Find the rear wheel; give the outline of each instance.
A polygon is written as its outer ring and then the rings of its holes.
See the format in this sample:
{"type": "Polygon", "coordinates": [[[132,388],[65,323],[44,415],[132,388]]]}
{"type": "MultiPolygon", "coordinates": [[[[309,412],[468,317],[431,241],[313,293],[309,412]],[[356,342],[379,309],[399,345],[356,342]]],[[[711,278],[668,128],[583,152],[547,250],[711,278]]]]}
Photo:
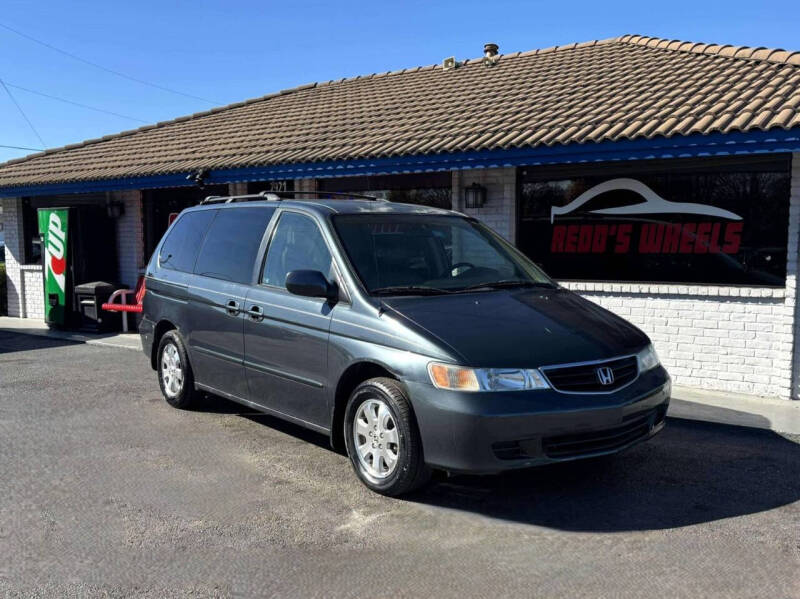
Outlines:
{"type": "Polygon", "coordinates": [[[185,346],[178,332],[173,330],[164,334],[160,341],[157,356],[158,375],[159,383],[163,396],[170,405],[183,409],[189,408],[196,401],[198,394],[194,387],[193,373],[191,368],[185,346]]]}
{"type": "Polygon", "coordinates": [[[396,380],[385,378],[375,378],[360,384],[351,395],[345,414],[345,439],[349,456],[356,474],[368,488],[381,494],[396,496],[412,491],[427,482],[430,477],[430,469],[424,464],[421,439],[414,418],[410,403],[402,386],[396,380]]]}

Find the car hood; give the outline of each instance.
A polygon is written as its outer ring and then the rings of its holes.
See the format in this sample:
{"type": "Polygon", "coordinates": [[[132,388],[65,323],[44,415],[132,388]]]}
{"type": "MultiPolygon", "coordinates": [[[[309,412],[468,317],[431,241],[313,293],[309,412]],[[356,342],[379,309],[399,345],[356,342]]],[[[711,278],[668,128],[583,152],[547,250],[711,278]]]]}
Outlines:
{"type": "Polygon", "coordinates": [[[462,359],[464,365],[479,367],[531,367],[602,359],[635,353],[649,342],[647,336],[632,324],[591,302],[565,289],[526,288],[435,296],[383,298],[386,307],[426,331],[462,359]]]}

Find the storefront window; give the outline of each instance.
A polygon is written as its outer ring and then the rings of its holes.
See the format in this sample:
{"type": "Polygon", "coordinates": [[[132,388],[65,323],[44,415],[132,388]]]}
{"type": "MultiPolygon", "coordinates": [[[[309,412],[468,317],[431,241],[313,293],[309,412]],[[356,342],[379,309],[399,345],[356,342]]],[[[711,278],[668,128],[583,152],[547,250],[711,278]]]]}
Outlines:
{"type": "Polygon", "coordinates": [[[368,195],[372,195],[395,202],[415,204],[447,209],[451,209],[452,203],[452,180],[450,171],[439,173],[425,173],[402,175],[390,175],[367,177],[349,177],[326,179],[320,179],[317,184],[319,191],[328,191],[358,193],[368,195]]]}
{"type": "Polygon", "coordinates": [[[31,265],[38,265],[42,264],[42,253],[41,240],[38,229],[38,223],[37,210],[32,205],[30,199],[24,199],[22,212],[23,216],[23,259],[21,263],[31,265]]]}
{"type": "Polygon", "coordinates": [[[529,168],[522,172],[519,241],[520,248],[554,278],[568,280],[663,282],[781,286],[785,285],[790,183],[789,157],[746,159],[673,160],[623,165],[591,165],[549,170],[529,168]]]}

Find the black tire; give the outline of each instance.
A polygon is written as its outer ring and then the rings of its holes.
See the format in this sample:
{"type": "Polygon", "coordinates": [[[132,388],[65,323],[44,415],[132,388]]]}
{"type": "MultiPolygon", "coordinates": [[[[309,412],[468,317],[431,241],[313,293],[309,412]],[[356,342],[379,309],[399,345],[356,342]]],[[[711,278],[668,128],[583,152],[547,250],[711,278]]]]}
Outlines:
{"type": "Polygon", "coordinates": [[[195,388],[192,370],[184,343],[179,333],[174,329],[164,334],[159,343],[156,362],[159,384],[162,394],[167,402],[174,407],[181,409],[188,409],[196,403],[200,394],[195,388]],[[179,390],[175,393],[175,386],[171,385],[169,369],[165,366],[165,352],[172,353],[172,347],[179,360],[179,365],[182,372],[182,379],[179,390]]]}
{"type": "Polygon", "coordinates": [[[403,387],[398,381],[387,378],[373,378],[362,383],[353,391],[346,407],[344,422],[344,433],[348,456],[356,474],[367,487],[378,493],[389,496],[398,496],[411,492],[427,483],[431,475],[431,470],[424,462],[423,447],[410,402],[403,387]],[[377,478],[371,475],[368,468],[359,456],[353,432],[357,412],[371,400],[376,400],[386,406],[396,427],[398,440],[396,464],[391,472],[384,478],[377,478]]]}

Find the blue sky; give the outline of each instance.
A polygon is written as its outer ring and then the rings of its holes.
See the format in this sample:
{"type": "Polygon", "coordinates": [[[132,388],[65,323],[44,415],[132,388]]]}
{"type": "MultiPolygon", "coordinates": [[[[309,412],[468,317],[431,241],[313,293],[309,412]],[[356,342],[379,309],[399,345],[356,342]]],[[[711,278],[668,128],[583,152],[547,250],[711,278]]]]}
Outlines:
{"type": "MultiPolygon", "coordinates": [[[[480,56],[484,42],[498,42],[503,53],[634,33],[677,39],[800,50],[800,11],[796,2],[708,1],[637,2],[507,2],[502,0],[422,2],[296,2],[204,1],[183,2],[140,0],[135,2],[51,1],[22,2],[3,0],[0,23],[112,70],[223,104],[234,102],[305,83],[435,63],[452,54],[460,59],[480,56]]],[[[68,105],[21,90],[25,88],[111,111],[149,123],[211,108],[212,104],[148,87],[99,70],[0,28],[0,79],[13,86],[11,90],[49,148],[138,127],[144,123],[68,105]]],[[[38,148],[42,145],[5,92],[0,87],[0,144],[38,148]]],[[[30,152],[0,148],[0,161],[20,157],[30,152]]]]}

